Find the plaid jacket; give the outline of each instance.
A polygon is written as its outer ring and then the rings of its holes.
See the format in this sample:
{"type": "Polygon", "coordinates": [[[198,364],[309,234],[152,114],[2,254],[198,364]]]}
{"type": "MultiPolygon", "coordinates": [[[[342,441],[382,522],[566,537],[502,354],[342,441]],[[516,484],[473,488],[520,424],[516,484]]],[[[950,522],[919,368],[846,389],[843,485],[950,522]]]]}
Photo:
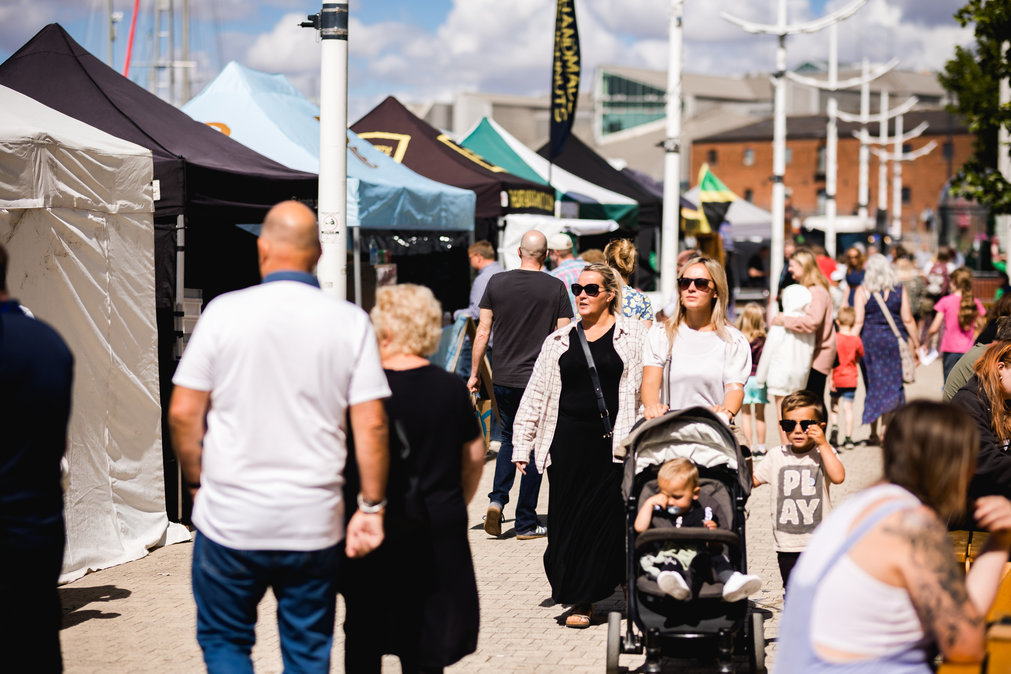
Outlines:
{"type": "MultiPolygon", "coordinates": [[[[574,322],[554,332],[546,338],[521,401],[513,426],[513,461],[527,461],[532,448],[535,452],[536,469],[542,473],[550,463],[549,450],[555,431],[562,385],[559,364],[560,357],[568,350],[571,338],[579,339],[574,334],[576,323],[574,322]]],[[[618,314],[613,338],[614,348],[624,365],[619,384],[619,410],[614,420],[613,447],[617,447],[640,416],[640,392],[642,377],[642,349],[647,330],[640,320],[627,318],[618,314]]]]}

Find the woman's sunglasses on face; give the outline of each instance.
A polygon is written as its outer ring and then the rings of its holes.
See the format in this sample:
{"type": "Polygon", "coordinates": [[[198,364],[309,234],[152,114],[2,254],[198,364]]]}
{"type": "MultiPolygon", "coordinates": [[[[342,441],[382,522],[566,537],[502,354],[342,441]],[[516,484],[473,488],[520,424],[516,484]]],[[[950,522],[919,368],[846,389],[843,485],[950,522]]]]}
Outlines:
{"type": "Polygon", "coordinates": [[[597,297],[601,290],[600,284],[588,284],[584,286],[574,282],[570,287],[572,293],[574,297],[578,297],[584,290],[588,297],[597,297]]]}
{"type": "Polygon", "coordinates": [[[701,278],[680,277],[678,280],[679,287],[683,290],[688,290],[694,282],[694,284],[696,289],[702,292],[708,292],[712,285],[711,279],[701,278]]]}
{"type": "Polygon", "coordinates": [[[798,422],[794,420],[788,420],[784,419],[779,422],[780,426],[784,432],[788,433],[793,432],[797,424],[799,423],[803,432],[807,432],[810,427],[819,423],[817,420],[803,420],[798,422]]]}

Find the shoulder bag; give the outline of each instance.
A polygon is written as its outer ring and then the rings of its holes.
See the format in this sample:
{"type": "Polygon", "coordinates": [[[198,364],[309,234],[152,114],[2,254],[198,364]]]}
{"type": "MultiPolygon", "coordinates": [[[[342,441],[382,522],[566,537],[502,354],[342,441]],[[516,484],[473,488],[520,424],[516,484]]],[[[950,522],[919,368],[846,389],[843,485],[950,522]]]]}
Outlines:
{"type": "Polygon", "coordinates": [[[587,362],[591,381],[594,391],[604,430],[603,437],[609,439],[612,435],[612,425],[595,365],[581,322],[577,322],[577,328],[578,336],[587,362]]]}
{"type": "Polygon", "coordinates": [[[879,306],[885,318],[897,340],[900,356],[903,383],[907,384],[915,382],[915,364],[913,360],[912,354],[906,341],[902,339],[901,335],[888,308],[879,292],[874,292],[873,295],[879,306]]]}

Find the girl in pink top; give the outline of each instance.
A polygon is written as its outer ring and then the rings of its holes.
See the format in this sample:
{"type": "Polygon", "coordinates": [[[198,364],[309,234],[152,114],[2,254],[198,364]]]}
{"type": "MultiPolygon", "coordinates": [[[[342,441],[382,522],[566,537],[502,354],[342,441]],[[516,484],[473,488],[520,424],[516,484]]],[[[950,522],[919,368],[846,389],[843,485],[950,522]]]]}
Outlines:
{"type": "Polygon", "coordinates": [[[934,307],[936,314],[928,332],[928,340],[939,331],[943,321],[944,331],[941,338],[940,349],[942,353],[944,378],[946,380],[951,370],[960,358],[972,347],[978,319],[984,316],[986,312],[981,302],[974,297],[972,286],[972,271],[965,267],[960,267],[950,274],[950,287],[955,291],[939,299],[934,307]]]}

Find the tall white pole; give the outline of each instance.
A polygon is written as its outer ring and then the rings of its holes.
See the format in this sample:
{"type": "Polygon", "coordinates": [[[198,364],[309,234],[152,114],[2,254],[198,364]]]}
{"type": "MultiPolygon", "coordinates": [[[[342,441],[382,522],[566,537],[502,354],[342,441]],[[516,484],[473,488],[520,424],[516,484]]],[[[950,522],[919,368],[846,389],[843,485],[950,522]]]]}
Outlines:
{"type": "Polygon", "coordinates": [[[786,0],[779,0],[777,10],[777,23],[780,27],[776,55],[776,70],[773,76],[774,90],[773,151],[772,202],[772,220],[770,266],[770,299],[776,296],[784,259],[785,199],[785,191],[786,103],[785,79],[786,65],[787,7],[786,0]]]}
{"type": "MultiPolygon", "coordinates": [[[[887,159],[883,156],[879,156],[879,163],[877,205],[878,219],[886,217],[888,201],[887,186],[887,159]]],[[[881,91],[881,105],[879,135],[879,143],[883,149],[887,149],[888,137],[888,128],[889,96],[888,91],[881,91]]]]}
{"type": "Polygon", "coordinates": [[[661,238],[661,261],[660,270],[661,292],[665,302],[675,297],[676,265],[679,244],[680,216],[680,147],[681,123],[683,27],[683,0],[672,0],[670,9],[669,30],[669,55],[666,106],[666,131],[664,165],[664,184],[661,238]]]}
{"type": "Polygon", "coordinates": [[[318,216],[322,253],[317,272],[322,289],[340,299],[346,299],[347,252],[348,246],[346,208],[347,132],[348,3],[324,3],[319,18],[321,45],[320,130],[320,158],[318,216]]]}
{"type": "Polygon", "coordinates": [[[868,137],[866,129],[869,122],[870,98],[869,61],[864,59],[862,65],[862,76],[864,81],[861,85],[860,116],[861,130],[859,156],[858,215],[862,223],[866,223],[868,215],[869,189],[868,191],[869,155],[868,137]]]}
{"type": "MultiPolygon", "coordinates": [[[[1011,181],[1011,138],[1007,126],[1001,124],[998,130],[997,157],[997,168],[1006,180],[1011,181]]],[[[1011,253],[1011,215],[1001,215],[996,217],[996,234],[1000,238],[1006,253],[1011,253]]],[[[999,82],[999,102],[1002,107],[1011,103],[1011,83],[1007,77],[999,82]]],[[[1007,61],[1009,50],[1009,41],[1003,41],[1001,55],[1002,61],[1007,61]]]]}
{"type": "Polygon", "coordinates": [[[893,155],[893,177],[892,210],[893,216],[891,224],[890,233],[893,239],[901,238],[902,232],[902,169],[903,143],[903,116],[899,115],[895,121],[895,137],[893,155]]]}
{"type": "Polygon", "coordinates": [[[826,201],[825,212],[827,224],[826,229],[826,251],[829,257],[834,259],[836,255],[836,214],[837,206],[836,201],[837,179],[837,112],[838,106],[836,89],[838,82],[838,23],[832,23],[829,27],[829,95],[827,103],[827,115],[826,174],[826,201]]]}

